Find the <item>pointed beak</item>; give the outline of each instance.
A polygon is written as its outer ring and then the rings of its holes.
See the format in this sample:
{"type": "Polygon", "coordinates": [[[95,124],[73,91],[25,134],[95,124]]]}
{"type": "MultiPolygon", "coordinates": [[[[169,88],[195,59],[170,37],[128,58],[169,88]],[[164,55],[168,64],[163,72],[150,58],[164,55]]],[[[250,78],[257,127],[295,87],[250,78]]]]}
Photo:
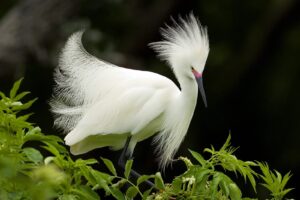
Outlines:
{"type": "Polygon", "coordinates": [[[205,92],[203,85],[203,81],[202,74],[196,71],[197,70],[192,70],[193,73],[196,79],[198,86],[200,92],[204,103],[205,107],[207,107],[207,102],[205,92]]]}

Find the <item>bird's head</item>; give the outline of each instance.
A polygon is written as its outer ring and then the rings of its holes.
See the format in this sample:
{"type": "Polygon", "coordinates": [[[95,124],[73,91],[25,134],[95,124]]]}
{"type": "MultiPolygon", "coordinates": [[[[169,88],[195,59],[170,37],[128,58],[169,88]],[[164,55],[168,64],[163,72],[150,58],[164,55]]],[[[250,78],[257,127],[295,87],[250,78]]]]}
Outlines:
{"type": "Polygon", "coordinates": [[[163,41],[156,42],[150,43],[150,47],[157,51],[161,59],[166,61],[171,67],[178,78],[182,77],[186,77],[197,81],[199,89],[203,99],[205,106],[207,106],[207,104],[202,80],[202,76],[209,51],[209,42],[206,28],[201,26],[200,22],[195,17],[192,12],[186,19],[179,17],[179,23],[173,20],[174,26],[165,25],[167,26],[160,31],[164,39],[163,41]]]}

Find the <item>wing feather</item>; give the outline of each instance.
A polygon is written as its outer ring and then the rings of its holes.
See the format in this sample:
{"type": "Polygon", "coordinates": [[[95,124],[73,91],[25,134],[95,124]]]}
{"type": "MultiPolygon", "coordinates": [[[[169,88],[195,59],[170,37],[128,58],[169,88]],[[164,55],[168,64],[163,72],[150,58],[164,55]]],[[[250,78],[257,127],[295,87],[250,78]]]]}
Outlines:
{"type": "MultiPolygon", "coordinates": [[[[165,89],[158,89],[143,87],[137,87],[122,91],[124,92],[117,91],[107,95],[87,110],[82,118],[74,129],[66,136],[65,140],[67,145],[73,145],[92,135],[121,134],[131,134],[133,135],[140,132],[144,128],[152,121],[162,114],[167,107],[170,100],[170,91],[165,89]]],[[[160,130],[150,130],[154,133],[160,130]]]]}

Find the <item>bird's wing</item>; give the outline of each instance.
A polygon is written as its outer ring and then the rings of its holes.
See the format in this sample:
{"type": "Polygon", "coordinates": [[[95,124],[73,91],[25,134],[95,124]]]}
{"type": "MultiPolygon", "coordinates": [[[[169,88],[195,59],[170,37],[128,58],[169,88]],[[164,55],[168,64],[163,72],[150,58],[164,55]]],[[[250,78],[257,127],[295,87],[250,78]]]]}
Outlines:
{"type": "Polygon", "coordinates": [[[156,80],[145,80],[150,73],[140,73],[144,75],[144,79],[136,78],[126,82],[123,82],[123,85],[116,88],[103,97],[95,104],[85,111],[85,113],[74,129],[66,136],[65,140],[67,145],[73,145],[91,135],[100,134],[131,134],[133,135],[140,132],[151,122],[162,114],[167,108],[173,98],[173,96],[178,95],[178,89],[172,86],[162,84],[161,86],[155,84],[156,80]],[[149,83],[153,81],[153,85],[149,83]]]}

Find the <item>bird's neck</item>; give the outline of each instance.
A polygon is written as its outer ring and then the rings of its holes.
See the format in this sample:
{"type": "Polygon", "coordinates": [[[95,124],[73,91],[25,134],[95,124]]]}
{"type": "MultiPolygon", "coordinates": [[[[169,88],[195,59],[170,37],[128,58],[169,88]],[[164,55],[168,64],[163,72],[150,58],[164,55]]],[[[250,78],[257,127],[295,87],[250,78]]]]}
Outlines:
{"type": "Polygon", "coordinates": [[[181,90],[181,100],[187,110],[190,110],[193,114],[196,105],[198,93],[198,89],[197,84],[195,80],[186,76],[177,76],[177,78],[179,82],[181,90]]]}

